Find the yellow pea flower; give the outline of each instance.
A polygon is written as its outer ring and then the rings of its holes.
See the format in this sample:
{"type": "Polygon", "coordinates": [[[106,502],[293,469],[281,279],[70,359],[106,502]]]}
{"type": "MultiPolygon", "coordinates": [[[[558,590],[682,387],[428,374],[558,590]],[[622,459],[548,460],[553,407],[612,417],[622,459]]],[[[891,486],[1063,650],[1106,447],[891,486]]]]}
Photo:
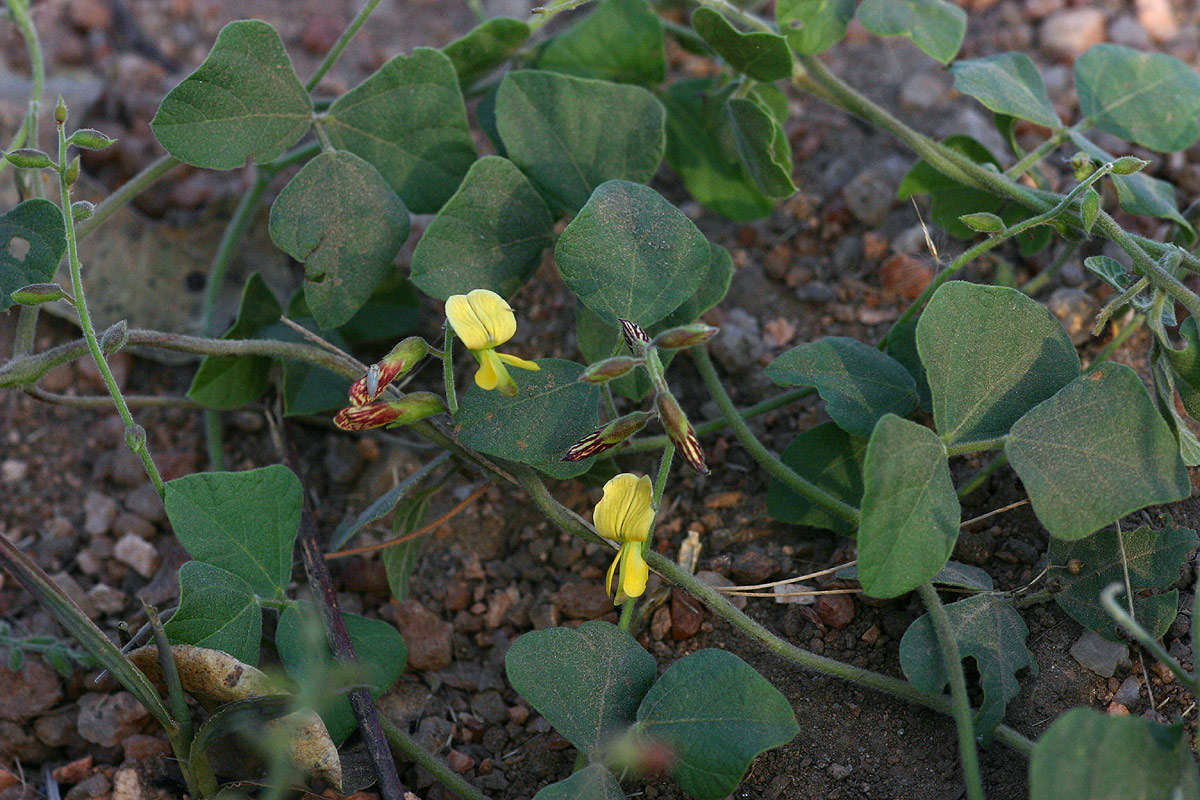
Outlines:
{"type": "Polygon", "coordinates": [[[609,480],[604,486],[603,497],[594,509],[594,520],[597,531],[602,537],[620,542],[621,546],[606,575],[606,590],[612,593],[613,578],[619,567],[618,589],[614,600],[619,603],[628,598],[641,596],[645,591],[649,570],[642,553],[643,543],[648,539],[655,515],[655,510],[652,505],[652,485],[649,477],[623,473],[609,480]]]}
{"type": "Polygon", "coordinates": [[[536,363],[507,354],[495,352],[495,348],[510,340],[516,330],[515,316],[507,302],[496,293],[485,289],[475,289],[465,295],[453,295],[445,302],[445,311],[450,324],[461,341],[472,353],[480,365],[475,375],[475,383],[484,390],[497,389],[506,396],[516,396],[517,385],[507,371],[506,364],[522,369],[535,371],[541,369],[536,363]]]}

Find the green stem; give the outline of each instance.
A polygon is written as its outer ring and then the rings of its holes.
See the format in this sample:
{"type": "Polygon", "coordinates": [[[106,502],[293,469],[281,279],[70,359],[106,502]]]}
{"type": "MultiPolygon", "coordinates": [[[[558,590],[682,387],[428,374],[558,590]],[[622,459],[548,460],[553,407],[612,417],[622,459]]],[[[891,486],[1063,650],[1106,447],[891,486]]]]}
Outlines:
{"type": "Polygon", "coordinates": [[[306,91],[312,92],[330,68],[334,65],[349,42],[370,16],[381,0],[367,0],[364,6],[344,30],[308,81],[305,86],[306,91]]]}
{"type": "Polygon", "coordinates": [[[33,348],[40,308],[39,306],[28,306],[22,305],[19,309],[16,331],[14,335],[13,356],[15,358],[22,356],[31,352],[33,348]]]}
{"type": "Polygon", "coordinates": [[[410,760],[427,771],[453,793],[466,800],[489,800],[486,796],[438,759],[429,753],[407,734],[399,728],[381,713],[380,719],[385,737],[399,756],[410,760]]]}
{"type": "Polygon", "coordinates": [[[806,497],[814,503],[841,518],[857,524],[860,516],[859,510],[839,499],[816,484],[801,476],[785,464],[761,443],[742,419],[721,382],[706,349],[700,345],[689,350],[698,372],[710,394],[730,425],[735,436],[755,459],[771,474],[790,488],[806,497]]]}
{"type": "Polygon", "coordinates": [[[1168,666],[1180,681],[1185,686],[1194,694],[1200,693],[1200,679],[1189,673],[1143,628],[1120,606],[1115,596],[1125,590],[1121,582],[1113,582],[1102,591],[1100,597],[1101,603],[1109,615],[1148,651],[1157,660],[1168,666]]]}
{"type": "Polygon", "coordinates": [[[1007,457],[1005,453],[1001,452],[986,465],[979,470],[969,481],[957,490],[957,496],[961,498],[969,495],[981,487],[991,475],[1007,464],[1007,457]]]}
{"type": "Polygon", "coordinates": [[[536,8],[527,23],[532,31],[536,31],[547,24],[552,19],[559,14],[588,4],[593,0],[558,0],[541,8],[536,8]]]}
{"type": "Polygon", "coordinates": [[[1098,352],[1091,364],[1083,373],[1089,374],[1099,367],[1103,362],[1107,360],[1135,333],[1144,325],[1144,317],[1138,316],[1118,332],[1110,342],[1098,352]]]}
{"type": "Polygon", "coordinates": [[[444,325],[444,342],[442,352],[444,391],[449,414],[453,416],[457,414],[458,406],[453,365],[454,332],[448,321],[444,325]]]}
{"type": "Polygon", "coordinates": [[[1004,176],[1012,180],[1017,180],[1029,170],[1061,145],[1070,135],[1072,130],[1080,131],[1087,127],[1085,123],[1081,122],[1072,128],[1064,128],[1057,131],[1044,142],[1021,158],[1004,172],[1004,176]]]}
{"type": "Polygon", "coordinates": [[[969,455],[974,453],[1002,449],[1006,440],[1006,436],[1001,436],[990,439],[973,441],[961,443],[946,447],[947,456],[969,455]]]}
{"type": "MultiPolygon", "coordinates": [[[[28,0],[6,0],[6,4],[26,46],[31,67],[32,86],[26,115],[14,138],[10,149],[26,144],[31,148],[38,148],[38,129],[40,104],[44,93],[45,79],[45,66],[39,37],[32,19],[28,0]]],[[[34,172],[33,189],[34,196],[39,198],[44,196],[41,171],[34,172]]]]}
{"type": "Polygon", "coordinates": [[[165,493],[164,483],[149,451],[144,430],[137,426],[117,384],[96,335],[88,307],[82,276],[82,265],[79,259],[74,222],[71,210],[70,187],[66,179],[67,147],[64,126],[60,123],[58,127],[58,149],[60,201],[68,247],[68,261],[77,313],[89,350],[126,429],[126,443],[134,453],[140,457],[146,472],[161,497],[165,493]]]}
{"type": "MultiPolygon", "coordinates": [[[[792,389],[749,407],[736,411],[742,419],[749,419],[761,415],[790,404],[813,394],[815,390],[809,387],[792,389]]],[[[660,450],[671,440],[665,434],[640,438],[630,441],[619,451],[622,453],[633,453],[660,450]]],[[[729,422],[723,415],[722,417],[699,424],[694,427],[697,437],[705,437],[729,426],[729,422]]]]}
{"type": "Polygon", "coordinates": [[[617,627],[628,632],[631,626],[637,600],[635,597],[629,597],[623,602],[617,627]]]}
{"type": "Polygon", "coordinates": [[[182,162],[170,155],[163,155],[148,165],[106,198],[95,207],[91,216],[79,223],[76,235],[80,238],[87,236],[105,221],[182,162]]]}
{"type": "Polygon", "coordinates": [[[960,757],[967,789],[968,800],[984,800],[974,729],[973,714],[968,698],[965,679],[959,650],[949,618],[932,584],[926,583],[918,587],[918,592],[930,616],[941,650],[943,665],[949,678],[952,707],[958,733],[960,757]]]}
{"type": "Polygon", "coordinates": [[[1065,265],[1078,251],[1080,245],[1072,243],[1065,247],[1053,263],[1033,277],[1023,285],[1019,287],[1022,292],[1031,296],[1040,291],[1054,276],[1058,274],[1065,265]]]}

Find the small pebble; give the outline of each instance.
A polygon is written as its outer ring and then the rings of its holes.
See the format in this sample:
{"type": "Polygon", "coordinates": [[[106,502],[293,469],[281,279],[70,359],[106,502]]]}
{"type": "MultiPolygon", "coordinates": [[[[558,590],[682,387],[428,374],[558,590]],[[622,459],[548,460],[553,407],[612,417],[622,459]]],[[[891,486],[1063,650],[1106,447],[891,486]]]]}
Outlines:
{"type": "Polygon", "coordinates": [[[158,552],[153,545],[135,534],[130,533],[123,536],[115,545],[113,553],[115,558],[133,569],[144,578],[148,579],[153,577],[159,566],[160,558],[158,552]]]}

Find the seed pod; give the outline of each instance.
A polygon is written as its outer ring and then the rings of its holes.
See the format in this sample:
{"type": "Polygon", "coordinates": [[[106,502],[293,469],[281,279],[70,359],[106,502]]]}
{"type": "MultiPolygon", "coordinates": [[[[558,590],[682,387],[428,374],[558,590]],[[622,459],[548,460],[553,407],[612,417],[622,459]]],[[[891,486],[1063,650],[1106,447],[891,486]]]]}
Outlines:
{"type": "Polygon", "coordinates": [[[591,364],[584,370],[579,379],[580,381],[593,384],[602,384],[614,379],[619,378],[629,373],[639,365],[645,363],[642,359],[625,356],[616,356],[591,364]]]}
{"type": "Polygon", "coordinates": [[[684,349],[705,343],[717,333],[720,329],[700,322],[696,322],[662,331],[654,338],[652,344],[656,347],[666,350],[684,349]]]}
{"type": "Polygon", "coordinates": [[[5,153],[5,157],[8,162],[19,168],[26,169],[40,169],[52,166],[53,162],[45,152],[35,149],[24,148],[5,153]]]}
{"type": "Polygon", "coordinates": [[[59,126],[63,125],[68,120],[68,109],[62,96],[63,95],[58,95],[54,113],[54,119],[59,126]]]}
{"type": "Polygon", "coordinates": [[[83,149],[94,150],[103,150],[114,144],[117,140],[111,138],[96,129],[85,128],[74,131],[66,143],[83,149]]]}
{"type": "Polygon", "coordinates": [[[1111,168],[1112,174],[1119,175],[1127,175],[1139,172],[1149,165],[1150,162],[1133,156],[1124,156],[1113,161],[1111,168]]]}
{"type": "Polygon", "coordinates": [[[656,396],[655,401],[661,421],[668,435],[684,459],[693,469],[702,474],[708,473],[704,455],[689,421],[673,395],[665,391],[660,391],[656,396]]]}
{"type": "Polygon", "coordinates": [[[638,411],[622,416],[584,437],[571,446],[562,460],[570,462],[580,461],[605,451],[623,442],[643,428],[654,416],[652,412],[638,411]]]}
{"type": "Polygon", "coordinates": [[[64,298],[70,299],[58,284],[49,283],[47,284],[31,284],[15,291],[11,295],[13,301],[22,305],[34,306],[64,298]]]}

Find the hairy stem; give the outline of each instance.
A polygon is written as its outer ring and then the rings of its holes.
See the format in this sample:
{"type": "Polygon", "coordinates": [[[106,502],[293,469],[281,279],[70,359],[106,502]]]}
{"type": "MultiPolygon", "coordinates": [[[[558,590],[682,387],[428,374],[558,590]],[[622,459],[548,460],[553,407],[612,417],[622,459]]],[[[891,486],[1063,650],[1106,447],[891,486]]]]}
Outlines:
{"type": "Polygon", "coordinates": [[[88,235],[114,214],[172,170],[183,163],[169,154],[160,157],[139,172],[96,206],[91,216],[79,223],[76,235],[81,238],[88,235]]]}
{"type": "Polygon", "coordinates": [[[368,0],[363,7],[341,34],[307,82],[305,86],[306,91],[312,92],[324,76],[336,62],[349,42],[370,16],[381,0],[368,0]]]}
{"type": "MultiPolygon", "coordinates": [[[[38,145],[39,110],[45,87],[45,65],[39,37],[32,19],[29,0],[6,0],[6,4],[22,38],[25,43],[31,67],[31,91],[24,120],[14,135],[10,150],[24,145],[36,149],[38,145]]],[[[33,172],[33,193],[35,197],[43,197],[44,193],[40,170],[33,172]]],[[[5,160],[0,170],[9,163],[5,160]]]]}
{"type": "Polygon", "coordinates": [[[384,733],[393,750],[427,771],[454,793],[465,800],[489,800],[486,796],[438,759],[429,753],[418,743],[393,723],[385,716],[380,716],[384,733]]]}

